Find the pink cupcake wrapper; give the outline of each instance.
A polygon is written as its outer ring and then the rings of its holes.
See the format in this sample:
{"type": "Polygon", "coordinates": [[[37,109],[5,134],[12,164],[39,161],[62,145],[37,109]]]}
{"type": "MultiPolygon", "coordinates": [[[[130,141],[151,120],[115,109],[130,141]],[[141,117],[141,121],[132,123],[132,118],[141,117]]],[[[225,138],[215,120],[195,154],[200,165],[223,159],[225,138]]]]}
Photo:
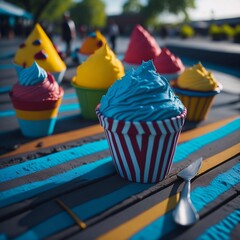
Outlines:
{"type": "Polygon", "coordinates": [[[146,183],[157,182],[163,180],[170,170],[178,139],[180,133],[186,116],[186,110],[180,115],[173,118],[160,121],[144,122],[134,122],[111,119],[102,115],[97,108],[96,112],[101,124],[105,130],[105,134],[108,142],[115,166],[120,176],[131,181],[146,183]]]}

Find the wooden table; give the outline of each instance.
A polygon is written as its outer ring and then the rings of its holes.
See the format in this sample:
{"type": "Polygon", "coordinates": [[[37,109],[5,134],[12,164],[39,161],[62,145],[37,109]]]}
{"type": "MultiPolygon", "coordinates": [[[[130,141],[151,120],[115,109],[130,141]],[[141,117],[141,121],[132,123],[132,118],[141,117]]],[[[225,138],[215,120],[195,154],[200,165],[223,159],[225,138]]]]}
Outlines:
{"type": "Polygon", "coordinates": [[[238,239],[240,232],[240,220],[239,199],[240,184],[239,142],[240,136],[239,99],[237,95],[222,93],[217,96],[207,120],[197,124],[185,123],[184,130],[180,137],[170,174],[163,181],[156,184],[141,184],[129,182],[118,176],[113,165],[107,142],[102,129],[97,121],[87,121],[81,118],[76,96],[69,83],[63,82],[65,92],[54,134],[48,137],[33,139],[24,138],[21,134],[8,96],[9,86],[16,82],[16,73],[10,69],[1,70],[0,113],[0,218],[0,240],[7,239],[77,239],[180,239],[238,239]],[[175,224],[172,217],[172,211],[176,205],[184,182],[175,175],[198,157],[203,157],[203,163],[198,175],[192,182],[191,198],[200,216],[200,220],[194,225],[190,227],[182,227],[175,224]]]}
{"type": "Polygon", "coordinates": [[[1,155],[1,162],[6,165],[0,169],[0,208],[0,239],[100,239],[158,239],[162,238],[175,239],[207,239],[212,236],[221,239],[224,235],[236,240],[239,235],[239,225],[240,215],[239,204],[240,176],[239,149],[239,134],[240,118],[236,116],[202,126],[182,132],[174,158],[174,163],[170,173],[165,180],[156,184],[142,184],[129,182],[119,177],[116,173],[102,128],[97,124],[72,131],[30,141],[14,151],[1,155]],[[204,160],[198,175],[192,182],[191,198],[200,216],[200,220],[194,225],[190,227],[182,227],[175,224],[172,218],[172,214],[184,182],[176,177],[177,173],[195,159],[202,156],[204,160]],[[67,147],[58,151],[56,147],[61,145],[67,147]],[[35,154],[32,160],[27,160],[35,154]],[[36,148],[40,142],[41,146],[36,148]]]}

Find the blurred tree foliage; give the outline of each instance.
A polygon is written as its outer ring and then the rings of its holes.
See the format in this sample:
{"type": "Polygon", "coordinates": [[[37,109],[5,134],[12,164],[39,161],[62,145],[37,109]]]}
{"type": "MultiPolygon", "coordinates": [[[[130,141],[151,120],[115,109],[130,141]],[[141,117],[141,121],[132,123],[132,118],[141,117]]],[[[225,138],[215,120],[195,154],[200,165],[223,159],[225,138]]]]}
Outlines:
{"type": "Polygon", "coordinates": [[[189,17],[187,11],[188,8],[195,8],[195,0],[147,0],[147,1],[146,5],[142,5],[140,0],[127,0],[125,4],[123,6],[123,12],[133,12],[142,14],[146,19],[146,24],[154,24],[159,16],[162,12],[166,11],[170,13],[175,14],[183,13],[185,17],[185,20],[189,20],[189,17]]]}
{"type": "Polygon", "coordinates": [[[143,7],[143,6],[140,2],[139,0],[129,0],[125,2],[122,7],[123,13],[139,13],[143,7]]]}
{"type": "Polygon", "coordinates": [[[32,14],[35,22],[38,22],[42,20],[51,21],[55,21],[61,19],[61,17],[65,11],[69,9],[73,4],[72,0],[21,0],[7,0],[10,2],[23,8],[32,14]]]}
{"type": "Polygon", "coordinates": [[[72,7],[70,11],[72,17],[74,21],[77,26],[82,25],[86,25],[92,28],[95,28],[104,27],[106,23],[105,3],[101,0],[83,0],[75,4],[74,7],[72,7]]]}
{"type": "MultiPolygon", "coordinates": [[[[80,25],[87,25],[93,28],[100,27],[104,27],[106,23],[106,19],[105,4],[103,0],[80,0],[76,1],[72,0],[7,0],[25,9],[29,12],[34,16],[34,21],[37,22],[44,20],[48,22],[57,21],[61,21],[61,17],[66,10],[70,10],[71,15],[77,26],[80,25]]],[[[177,14],[181,12],[185,14],[185,19],[188,19],[187,8],[195,8],[195,0],[147,0],[146,4],[142,5],[141,0],[127,0],[123,5],[123,13],[138,13],[142,15],[146,18],[146,24],[152,24],[156,23],[156,19],[163,11],[167,11],[170,13],[177,14]]]]}

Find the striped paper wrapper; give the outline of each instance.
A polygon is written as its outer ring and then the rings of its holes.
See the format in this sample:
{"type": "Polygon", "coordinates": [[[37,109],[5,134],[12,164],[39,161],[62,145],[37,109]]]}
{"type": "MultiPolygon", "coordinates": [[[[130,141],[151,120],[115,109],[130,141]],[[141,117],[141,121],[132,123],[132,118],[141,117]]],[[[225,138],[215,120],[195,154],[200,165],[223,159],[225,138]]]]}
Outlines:
{"type": "Polygon", "coordinates": [[[206,119],[210,110],[215,96],[204,97],[200,97],[188,96],[177,93],[176,94],[188,110],[188,112],[186,118],[189,121],[197,122],[202,121],[206,119]]]}
{"type": "Polygon", "coordinates": [[[97,115],[101,125],[104,128],[106,137],[108,142],[111,154],[117,171],[120,176],[130,181],[144,183],[153,183],[161,181],[166,177],[170,170],[178,139],[184,123],[186,115],[186,108],[181,115],[168,119],[160,121],[138,122],[125,121],[108,118],[101,114],[98,107],[96,110],[97,115]]]}
{"type": "Polygon", "coordinates": [[[196,91],[184,89],[179,88],[177,85],[177,81],[173,81],[171,84],[172,88],[174,92],[179,98],[187,109],[187,114],[186,118],[189,122],[190,121],[198,122],[206,119],[209,111],[210,111],[213,101],[216,95],[220,93],[222,91],[223,87],[221,83],[218,83],[218,87],[215,90],[203,92],[204,91],[196,91]]]}

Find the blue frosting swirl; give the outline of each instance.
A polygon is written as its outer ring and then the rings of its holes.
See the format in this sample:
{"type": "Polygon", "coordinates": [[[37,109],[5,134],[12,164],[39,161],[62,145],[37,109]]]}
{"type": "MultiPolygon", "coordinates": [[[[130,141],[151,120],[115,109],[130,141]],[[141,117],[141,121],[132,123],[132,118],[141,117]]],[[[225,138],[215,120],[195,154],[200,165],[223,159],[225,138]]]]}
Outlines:
{"type": "Polygon", "coordinates": [[[119,120],[138,121],[157,121],[166,119],[180,115],[183,111],[185,107],[179,99],[174,93],[171,88],[168,81],[157,73],[152,61],[151,59],[147,62],[143,62],[141,66],[135,70],[128,71],[126,75],[120,80],[118,80],[109,88],[107,93],[102,98],[100,104],[100,112],[105,116],[119,120]]]}
{"type": "Polygon", "coordinates": [[[18,81],[20,85],[25,86],[29,86],[37,84],[44,81],[44,80],[47,76],[47,75],[46,71],[37,64],[35,60],[34,63],[28,68],[24,68],[20,66],[16,65],[15,67],[17,72],[18,77],[18,81]]]}

